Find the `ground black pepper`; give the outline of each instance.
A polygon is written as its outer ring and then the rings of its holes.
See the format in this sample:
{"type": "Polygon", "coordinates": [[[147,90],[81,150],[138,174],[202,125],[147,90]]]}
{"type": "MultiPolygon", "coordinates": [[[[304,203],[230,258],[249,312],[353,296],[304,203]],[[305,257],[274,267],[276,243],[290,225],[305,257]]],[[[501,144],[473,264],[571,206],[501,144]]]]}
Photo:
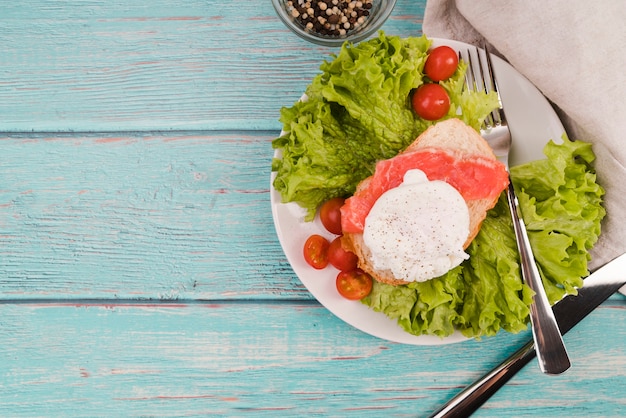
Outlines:
{"type": "Polygon", "coordinates": [[[369,16],[375,0],[361,0],[357,1],[335,0],[289,0],[287,3],[287,9],[293,19],[307,31],[330,37],[342,37],[356,30],[364,24],[369,16]]]}

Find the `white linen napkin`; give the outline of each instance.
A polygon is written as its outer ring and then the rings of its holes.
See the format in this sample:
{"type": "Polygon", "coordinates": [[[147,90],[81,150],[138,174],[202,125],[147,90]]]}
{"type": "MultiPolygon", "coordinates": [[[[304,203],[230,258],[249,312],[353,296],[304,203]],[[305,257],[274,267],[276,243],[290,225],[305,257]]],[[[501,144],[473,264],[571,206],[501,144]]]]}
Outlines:
{"type": "Polygon", "coordinates": [[[586,0],[481,0],[427,0],[422,31],[428,36],[458,40],[481,46],[484,39],[519,72],[531,81],[555,106],[570,138],[591,142],[597,158],[595,164],[599,182],[606,189],[605,204],[607,215],[602,226],[602,234],[592,253],[591,268],[595,268],[626,251],[626,6],[624,2],[611,0],[592,1],[586,0]]]}

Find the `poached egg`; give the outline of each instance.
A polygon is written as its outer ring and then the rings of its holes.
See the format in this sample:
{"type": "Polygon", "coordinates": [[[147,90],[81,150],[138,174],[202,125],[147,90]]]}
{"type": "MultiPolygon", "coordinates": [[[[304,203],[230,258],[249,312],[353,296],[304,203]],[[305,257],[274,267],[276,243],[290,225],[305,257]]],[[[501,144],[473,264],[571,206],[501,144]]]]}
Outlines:
{"type": "Polygon", "coordinates": [[[444,181],[430,181],[421,170],[413,169],[406,172],[400,185],[385,192],[378,198],[366,218],[363,239],[370,251],[372,264],[378,270],[390,270],[396,278],[409,282],[423,282],[442,275],[470,257],[465,252],[463,246],[469,235],[470,216],[468,208],[461,194],[453,187],[444,181]]]}

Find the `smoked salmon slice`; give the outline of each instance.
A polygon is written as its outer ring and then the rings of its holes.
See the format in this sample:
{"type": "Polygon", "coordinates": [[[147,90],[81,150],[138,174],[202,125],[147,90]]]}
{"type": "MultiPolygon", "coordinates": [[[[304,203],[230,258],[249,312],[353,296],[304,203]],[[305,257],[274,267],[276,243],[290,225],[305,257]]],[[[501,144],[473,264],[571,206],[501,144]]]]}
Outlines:
{"type": "Polygon", "coordinates": [[[468,155],[434,147],[426,147],[416,151],[406,152],[387,160],[382,160],[376,164],[375,173],[358,187],[356,192],[352,197],[348,198],[341,209],[343,233],[362,233],[365,225],[365,220],[376,200],[385,192],[400,185],[406,172],[412,169],[422,170],[430,181],[443,180],[455,188],[461,194],[465,201],[484,199],[495,199],[508,184],[509,178],[505,166],[499,161],[478,155],[468,155]]]}

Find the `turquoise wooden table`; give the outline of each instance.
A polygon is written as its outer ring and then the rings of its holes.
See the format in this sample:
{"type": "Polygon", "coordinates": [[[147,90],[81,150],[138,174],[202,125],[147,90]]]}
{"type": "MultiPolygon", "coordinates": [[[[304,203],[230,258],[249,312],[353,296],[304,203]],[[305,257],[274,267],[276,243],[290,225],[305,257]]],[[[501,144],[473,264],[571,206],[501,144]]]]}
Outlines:
{"type": "MultiPolygon", "coordinates": [[[[324,59],[336,49],[312,45],[291,34],[278,19],[270,2],[189,0],[4,1],[0,11],[0,416],[285,416],[308,415],[349,416],[425,416],[529,340],[530,332],[440,346],[410,346],[378,339],[348,326],[319,304],[295,276],[277,240],[270,207],[271,140],[280,132],[279,108],[296,102],[324,59]]],[[[475,414],[482,417],[557,416],[620,416],[626,412],[626,297],[615,295],[565,337],[574,366],[558,377],[543,376],[534,360],[475,414]]],[[[383,29],[390,35],[420,35],[425,1],[400,0],[383,29]]]]}

